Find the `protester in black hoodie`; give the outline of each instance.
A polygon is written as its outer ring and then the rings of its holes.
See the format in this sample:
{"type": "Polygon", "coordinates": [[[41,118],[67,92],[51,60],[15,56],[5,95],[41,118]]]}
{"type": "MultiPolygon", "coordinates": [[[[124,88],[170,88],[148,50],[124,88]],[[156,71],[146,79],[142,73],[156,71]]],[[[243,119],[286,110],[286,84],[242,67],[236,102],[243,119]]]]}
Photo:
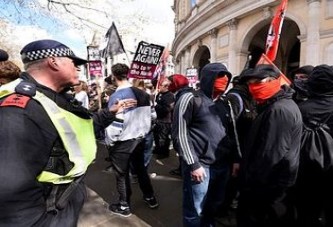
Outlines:
{"type": "Polygon", "coordinates": [[[300,167],[297,180],[296,194],[297,198],[298,224],[297,226],[302,227],[325,226],[329,227],[333,226],[333,180],[333,96],[333,70],[332,66],[324,65],[319,65],[314,68],[308,79],[308,86],[309,96],[308,100],[298,104],[303,117],[304,125],[304,131],[302,139],[302,146],[300,156],[300,167]],[[321,216],[323,213],[323,219],[321,216]]]}
{"type": "Polygon", "coordinates": [[[213,90],[215,82],[217,79],[227,75],[227,80],[217,84],[219,85],[226,84],[231,75],[223,65],[218,63],[207,64],[202,70],[200,82],[201,86],[200,90],[195,92],[187,86],[180,86],[182,81],[187,80],[183,75],[174,75],[170,78],[171,82],[169,90],[176,93],[176,99],[173,118],[172,133],[173,143],[182,158],[183,188],[183,222],[184,226],[214,226],[214,216],[217,208],[223,201],[225,187],[229,170],[227,163],[222,160],[223,154],[222,146],[224,137],[226,136],[224,127],[221,118],[213,100],[213,95],[217,96],[220,95],[213,90]]]}
{"type": "Polygon", "coordinates": [[[295,184],[299,161],[299,153],[302,128],[302,118],[298,107],[292,99],[293,90],[284,84],[281,88],[280,73],[275,67],[268,65],[257,65],[252,74],[246,76],[246,80],[251,94],[258,104],[258,115],[254,121],[248,136],[241,165],[241,185],[239,202],[238,227],[252,227],[293,226],[288,216],[289,216],[288,190],[295,184]]]}
{"type": "Polygon", "coordinates": [[[309,96],[308,87],[308,78],[312,71],[314,67],[311,65],[305,65],[293,71],[293,75],[292,76],[293,78],[292,87],[295,91],[293,98],[296,103],[300,103],[306,100],[307,100],[308,96],[309,96]]]}

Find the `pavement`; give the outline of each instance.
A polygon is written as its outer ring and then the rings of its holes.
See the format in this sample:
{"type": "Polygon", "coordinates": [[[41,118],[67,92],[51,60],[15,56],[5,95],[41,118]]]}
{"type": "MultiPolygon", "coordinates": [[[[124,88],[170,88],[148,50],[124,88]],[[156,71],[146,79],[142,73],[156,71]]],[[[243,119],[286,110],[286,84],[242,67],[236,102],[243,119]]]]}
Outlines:
{"type": "Polygon", "coordinates": [[[129,226],[138,227],[145,227],[149,226],[158,227],[173,227],[182,226],[182,220],[181,216],[182,212],[181,206],[182,200],[182,195],[181,191],[182,185],[181,177],[170,175],[169,171],[178,167],[178,158],[172,150],[169,158],[158,160],[153,156],[149,169],[154,190],[160,206],[156,209],[149,208],[142,198],[142,194],[137,183],[131,183],[133,193],[131,199],[131,207],[132,215],[129,217],[124,217],[111,213],[107,208],[109,203],[116,202],[118,194],[116,190],[114,173],[105,172],[104,170],[110,163],[104,160],[107,155],[107,149],[101,144],[99,144],[96,162],[89,167],[85,181],[87,185],[88,199],[83,208],[79,218],[78,227],[102,227],[106,226],[123,227],[129,226]]]}
{"type": "MultiPolygon", "coordinates": [[[[107,208],[109,203],[113,203],[117,201],[118,194],[116,190],[114,173],[104,171],[109,164],[105,159],[107,156],[107,151],[104,145],[99,144],[96,162],[89,167],[85,181],[87,185],[88,198],[83,208],[79,218],[78,227],[104,227],[108,226],[117,227],[146,227],[150,226],[155,227],[182,227],[182,181],[181,177],[170,175],[169,171],[178,167],[178,158],[173,150],[170,153],[170,157],[165,159],[159,160],[153,156],[150,164],[149,171],[156,196],[160,206],[156,209],[150,209],[143,200],[141,192],[137,183],[132,183],[131,210],[133,214],[129,217],[124,217],[111,213],[107,208]]],[[[217,220],[217,227],[236,227],[234,217],[228,217],[217,220]]]]}

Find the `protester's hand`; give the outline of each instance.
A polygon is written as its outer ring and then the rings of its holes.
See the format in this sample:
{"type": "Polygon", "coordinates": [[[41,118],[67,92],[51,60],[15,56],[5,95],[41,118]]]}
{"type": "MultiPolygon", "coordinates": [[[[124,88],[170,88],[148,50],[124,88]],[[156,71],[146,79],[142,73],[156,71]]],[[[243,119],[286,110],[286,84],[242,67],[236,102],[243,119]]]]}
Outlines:
{"type": "Polygon", "coordinates": [[[237,177],[239,172],[240,166],[240,164],[238,163],[233,163],[232,170],[232,177],[237,177]]]}
{"type": "Polygon", "coordinates": [[[137,101],[134,99],[124,99],[122,100],[118,100],[115,104],[111,106],[109,110],[110,110],[110,112],[116,113],[120,113],[124,111],[126,109],[134,107],[137,105],[137,101]]]}
{"type": "Polygon", "coordinates": [[[199,182],[203,182],[204,180],[207,176],[203,167],[201,167],[193,171],[191,171],[191,177],[192,181],[199,182]]]}

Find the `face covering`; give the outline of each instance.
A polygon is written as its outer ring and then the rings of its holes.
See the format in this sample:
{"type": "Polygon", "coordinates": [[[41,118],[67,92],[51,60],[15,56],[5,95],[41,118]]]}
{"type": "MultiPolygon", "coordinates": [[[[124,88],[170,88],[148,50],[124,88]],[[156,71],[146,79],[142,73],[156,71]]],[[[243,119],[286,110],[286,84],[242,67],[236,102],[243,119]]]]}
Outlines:
{"type": "Polygon", "coordinates": [[[301,79],[294,79],[293,84],[294,89],[303,93],[306,94],[308,90],[307,85],[307,80],[301,79]]]}
{"type": "Polygon", "coordinates": [[[249,84],[249,91],[254,99],[260,104],[261,103],[263,103],[270,98],[276,94],[280,89],[281,88],[280,79],[276,79],[271,81],[262,83],[253,83],[249,84]]]}
{"type": "Polygon", "coordinates": [[[224,77],[220,77],[215,80],[213,90],[213,98],[215,98],[219,95],[223,93],[226,89],[228,84],[228,80],[229,80],[227,76],[222,76],[224,77]]]}

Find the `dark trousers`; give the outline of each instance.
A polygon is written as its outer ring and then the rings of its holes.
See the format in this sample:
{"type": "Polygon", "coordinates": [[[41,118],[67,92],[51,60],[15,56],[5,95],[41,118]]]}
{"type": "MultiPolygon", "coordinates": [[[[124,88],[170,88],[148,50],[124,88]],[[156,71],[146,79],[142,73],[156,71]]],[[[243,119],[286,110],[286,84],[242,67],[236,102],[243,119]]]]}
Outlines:
{"type": "Polygon", "coordinates": [[[263,189],[256,191],[255,190],[249,191],[241,190],[240,193],[238,208],[237,213],[237,226],[240,227],[295,227],[295,214],[294,205],[291,201],[290,195],[284,191],[286,190],[277,190],[280,192],[274,192],[270,193],[263,189]]]}
{"type": "Polygon", "coordinates": [[[171,127],[171,123],[166,123],[157,121],[154,130],[154,136],[155,148],[153,153],[158,155],[168,157],[169,155],[169,148],[171,140],[170,141],[171,127]]]}
{"type": "MultiPolygon", "coordinates": [[[[85,185],[83,182],[80,182],[76,189],[75,189],[69,197],[66,205],[64,209],[60,210],[57,212],[44,213],[44,214],[38,223],[36,223],[32,226],[46,226],[53,227],[64,226],[73,227],[77,226],[77,224],[80,212],[83,206],[85,200],[87,196],[87,193],[85,185]]],[[[31,218],[35,218],[35,217],[37,213],[36,212],[33,214],[31,214],[31,218]]],[[[0,226],[2,226],[1,223],[0,226]]]]}
{"type": "Polygon", "coordinates": [[[131,163],[137,174],[140,187],[145,197],[150,197],[154,194],[150,179],[147,172],[147,169],[144,165],[144,139],[132,139],[134,140],[121,141],[117,141],[113,146],[109,148],[110,157],[112,165],[115,171],[116,177],[116,184],[117,190],[119,194],[119,203],[126,206],[130,204],[130,197],[132,193],[129,175],[131,163]]]}
{"type": "Polygon", "coordinates": [[[130,158],[130,161],[135,172],[137,174],[138,180],[139,185],[144,197],[147,198],[151,198],[154,194],[153,188],[150,179],[149,174],[148,176],[147,166],[145,166],[145,153],[144,155],[145,149],[145,140],[142,140],[137,146],[133,152],[130,158]]]}
{"type": "Polygon", "coordinates": [[[305,169],[303,166],[299,169],[299,173],[295,189],[295,194],[298,219],[297,227],[329,227],[333,226],[333,184],[332,180],[333,176],[333,170],[324,171],[320,166],[313,165],[308,165],[305,169]]]}

